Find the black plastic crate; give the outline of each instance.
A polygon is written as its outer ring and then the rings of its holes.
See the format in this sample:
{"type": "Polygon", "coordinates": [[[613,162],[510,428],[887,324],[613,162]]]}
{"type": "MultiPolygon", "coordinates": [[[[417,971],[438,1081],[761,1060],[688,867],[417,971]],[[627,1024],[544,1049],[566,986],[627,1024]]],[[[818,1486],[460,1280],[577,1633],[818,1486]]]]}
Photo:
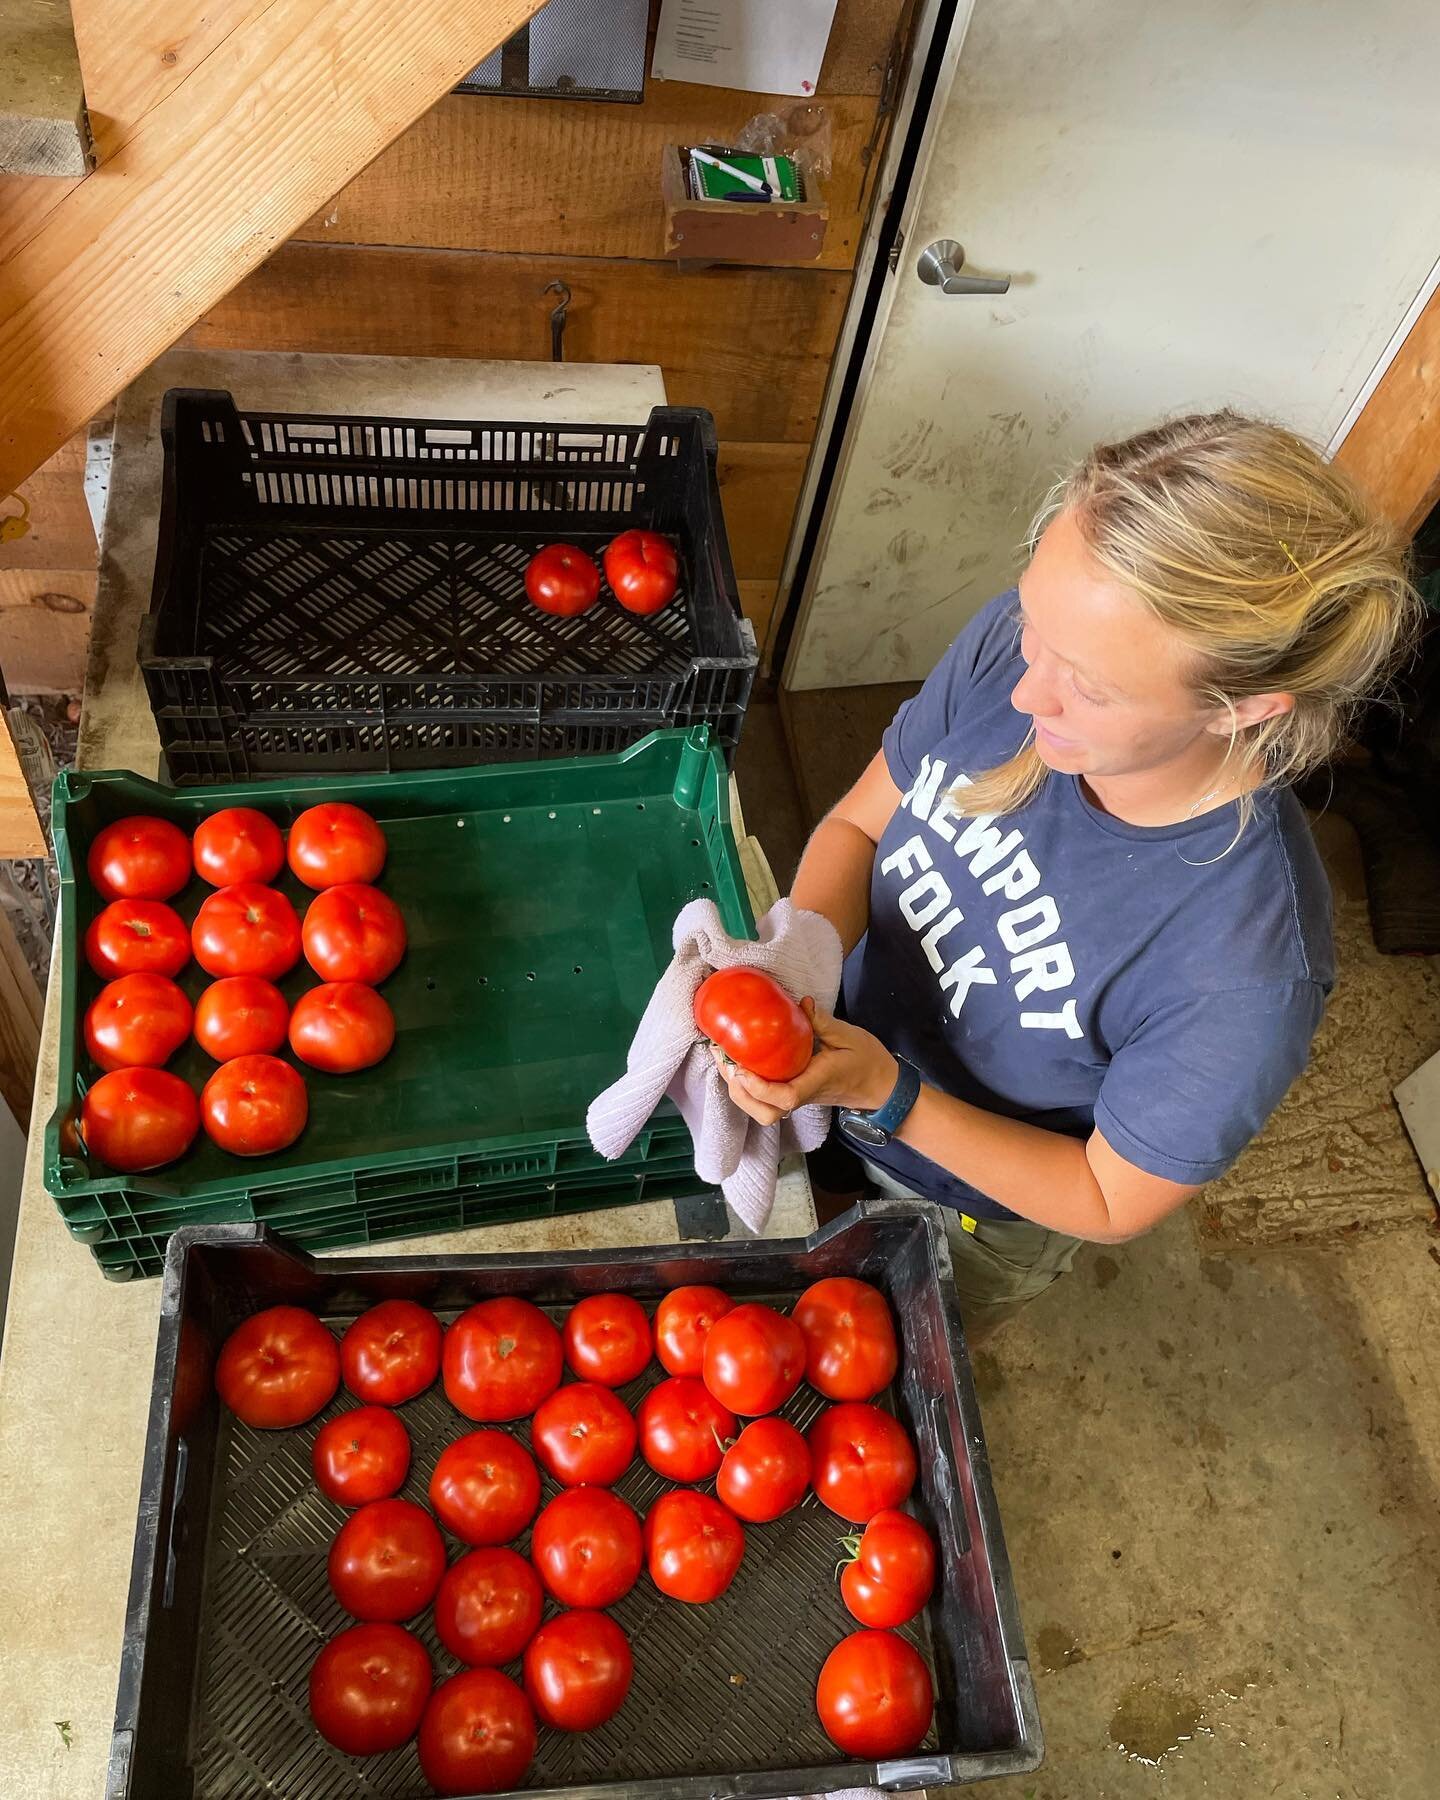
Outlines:
{"type": "Polygon", "coordinates": [[[163,404],[164,481],[155,578],[138,654],[171,780],[183,784],[305,771],[393,771],[621,751],[655,729],[705,723],[732,762],[758,661],[753,632],[741,614],[719,499],[713,419],[699,408],[654,408],[645,426],[570,426],[239,412],[226,391],[170,389],[163,404]],[[607,588],[589,613],[568,620],[539,613],[524,596],[523,569],[537,548],[562,539],[599,554],[618,532],[635,526],[664,532],[678,547],[682,575],[675,600],[648,619],[624,611],[607,588]]]}
{"type": "MultiPolygon", "coordinates": [[[[361,1763],[329,1748],[312,1730],[305,1701],[309,1665],[328,1636],[348,1622],[325,1585],[325,1554],[342,1515],[314,1490],[309,1453],[318,1426],[353,1402],[343,1393],[313,1422],[292,1432],[251,1431],[223,1412],[210,1376],[223,1337],[250,1312],[279,1302],[313,1309],[337,1332],[369,1304],[401,1295],[431,1307],[447,1322],[477,1298],[522,1293],[557,1316],[584,1293],[622,1289],[651,1308],[671,1286],[705,1282],[787,1308],[822,1275],[855,1274],[884,1289],[900,1330],[901,1370],[879,1402],[898,1414],[917,1443],[920,1476],[909,1504],[938,1539],[940,1571],[935,1597],[906,1631],[934,1676],[936,1712],[924,1745],[910,1756],[874,1763],[843,1761],[817,1724],[813,1690],[823,1658],[856,1624],[840,1603],[834,1571],[841,1525],[813,1495],[779,1522],[746,1528],[746,1555],[731,1589],[710,1606],[662,1603],[647,1576],[613,1609],[635,1650],[636,1679],[622,1712],[594,1733],[543,1731],[525,1791],[549,1800],[755,1800],[872,1785],[906,1792],[1034,1770],[1042,1758],[1041,1732],[939,1212],[925,1201],[877,1201],[803,1239],[731,1241],[508,1255],[312,1258],[253,1225],[184,1228],[169,1243],[108,1783],[108,1800],[347,1800],[359,1794],[416,1800],[427,1793],[413,1745],[361,1763]]],[[[469,1428],[435,1387],[400,1408],[416,1448],[404,1494],[421,1502],[441,1446],[469,1428]]],[[[643,1514],[665,1486],[638,1458],[616,1488],[643,1514]]],[[[427,1613],[415,1625],[441,1679],[455,1671],[427,1613]]],[[[803,1430],[825,1402],[804,1384],[783,1411],[803,1430]]],[[[620,1395],[630,1407],[663,1373],[655,1363],[620,1395]]]]}

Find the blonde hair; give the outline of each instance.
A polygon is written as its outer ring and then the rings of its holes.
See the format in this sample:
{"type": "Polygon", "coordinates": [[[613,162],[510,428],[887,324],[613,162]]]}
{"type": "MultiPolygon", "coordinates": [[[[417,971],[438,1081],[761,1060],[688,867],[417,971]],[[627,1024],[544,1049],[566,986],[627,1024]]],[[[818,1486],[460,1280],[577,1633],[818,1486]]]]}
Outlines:
{"type": "MultiPolygon", "coordinates": [[[[1240,798],[1239,830],[1254,811],[1250,786],[1290,783],[1333,756],[1361,704],[1381,687],[1418,626],[1421,605],[1408,577],[1405,539],[1375,511],[1352,481],[1303,439],[1279,426],[1228,411],[1178,418],[1114,444],[1097,446],[1047,497],[1029,531],[1030,549],[1054,514],[1070,509],[1092,556],[1186,642],[1196,659],[1195,691],[1200,698],[1233,714],[1230,750],[1249,786],[1240,798]],[[1293,709],[1246,728],[1233,717],[1235,700],[1272,691],[1293,694],[1293,709]]],[[[1012,813],[1030,802],[1049,773],[1029,737],[1016,756],[954,791],[953,805],[969,815],[1012,813]]]]}

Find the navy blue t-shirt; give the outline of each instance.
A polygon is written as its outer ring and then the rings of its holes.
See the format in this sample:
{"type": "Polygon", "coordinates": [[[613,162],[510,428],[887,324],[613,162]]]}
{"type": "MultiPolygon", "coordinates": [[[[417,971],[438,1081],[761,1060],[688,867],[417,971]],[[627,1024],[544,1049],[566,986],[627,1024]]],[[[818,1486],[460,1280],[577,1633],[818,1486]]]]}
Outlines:
{"type": "MultiPolygon", "coordinates": [[[[1329,886],[1302,810],[1289,790],[1256,794],[1254,815],[1237,840],[1235,803],[1168,827],[1137,827],[1110,816],[1089,801],[1077,776],[1050,774],[1036,799],[1011,816],[963,818],[947,800],[947,790],[1013,757],[1029,729],[1009,697],[1022,672],[1016,593],[994,600],[967,626],[914,699],[903,705],[882,741],[889,772],[904,797],[876,849],[868,931],[845,963],[844,1015],[916,1065],[930,1085],[990,1111],[1084,1139],[1097,1126],[1117,1154],[1152,1174],[1183,1184],[1200,1184],[1221,1174],[1259,1129],[1303,1067],[1334,976],[1329,886]]],[[[908,1187],[982,1218],[1016,1215],[899,1142],[869,1155],[908,1187]]]]}

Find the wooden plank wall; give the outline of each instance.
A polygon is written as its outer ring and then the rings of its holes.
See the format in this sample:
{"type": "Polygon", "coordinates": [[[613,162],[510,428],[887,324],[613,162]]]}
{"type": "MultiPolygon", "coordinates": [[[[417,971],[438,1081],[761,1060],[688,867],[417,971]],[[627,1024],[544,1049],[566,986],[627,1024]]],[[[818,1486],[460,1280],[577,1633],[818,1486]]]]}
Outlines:
{"type": "Polygon", "coordinates": [[[722,440],[720,479],[743,602],[763,637],[869,204],[867,177],[883,136],[885,70],[909,12],[909,0],[841,0],[815,101],[827,114],[832,142],[829,232],[819,262],[783,267],[680,270],[663,258],[659,170],[665,144],[731,140],[751,116],[796,105],[792,98],[652,81],[640,106],[452,95],[435,106],[195,325],[184,341],[196,346],[542,359],[550,353],[548,282],[560,278],[571,288],[564,354],[572,361],[659,362],[672,402],[709,407],[722,440]]]}

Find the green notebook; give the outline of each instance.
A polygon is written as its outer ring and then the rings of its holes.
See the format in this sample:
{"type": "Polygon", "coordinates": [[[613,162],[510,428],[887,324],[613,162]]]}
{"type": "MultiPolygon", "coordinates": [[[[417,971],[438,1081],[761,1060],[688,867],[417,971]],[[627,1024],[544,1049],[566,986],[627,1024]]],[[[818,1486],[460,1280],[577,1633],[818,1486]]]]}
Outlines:
{"type": "Polygon", "coordinates": [[[768,184],[772,199],[794,203],[801,198],[801,186],[793,159],[783,155],[768,156],[707,145],[690,148],[687,157],[691,193],[695,199],[718,200],[738,192],[758,193],[757,183],[768,184]]]}

